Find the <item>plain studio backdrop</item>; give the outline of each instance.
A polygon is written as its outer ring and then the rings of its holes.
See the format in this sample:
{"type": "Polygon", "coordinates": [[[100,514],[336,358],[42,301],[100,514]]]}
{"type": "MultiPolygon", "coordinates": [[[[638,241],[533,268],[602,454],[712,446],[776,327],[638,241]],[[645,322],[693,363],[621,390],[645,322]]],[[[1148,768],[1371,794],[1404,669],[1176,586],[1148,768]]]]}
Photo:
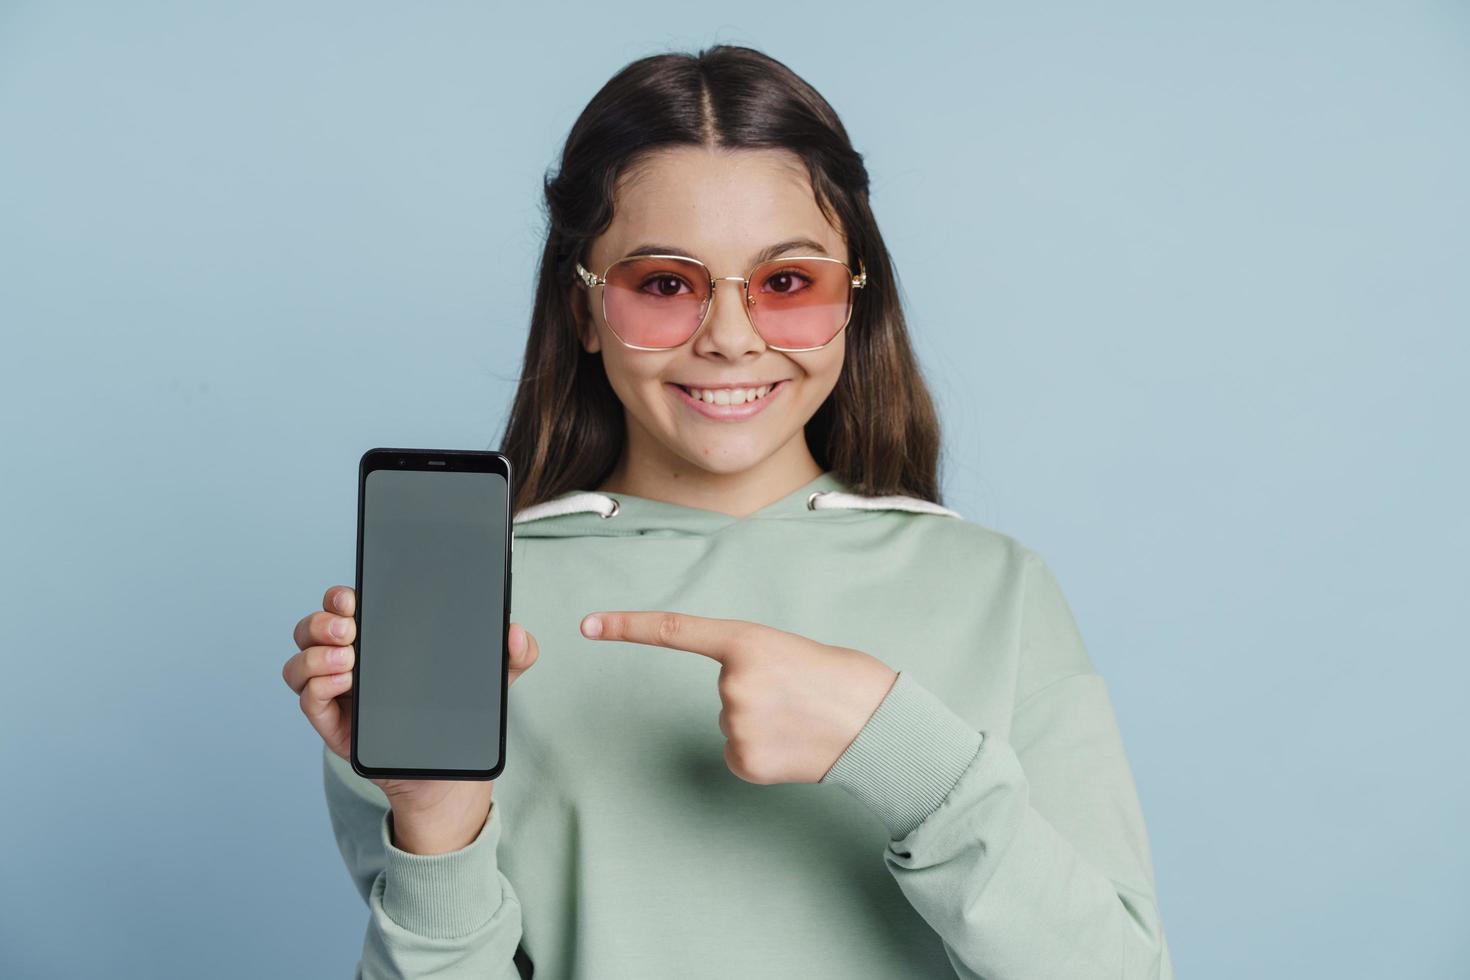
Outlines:
{"type": "Polygon", "coordinates": [[[319,741],[281,677],[294,623],[354,573],[356,461],[371,445],[488,448],[501,430],[523,349],[542,228],[540,184],[578,110],[619,67],[648,53],[747,43],[785,61],[831,99],[871,169],[873,204],[895,258],[915,341],[945,421],[945,503],[1037,550],[1055,568],[1114,701],[1148,821],[1163,917],[1180,977],[1460,977],[1470,974],[1470,766],[1460,723],[1470,684],[1466,424],[1470,419],[1470,10],[1458,3],[1047,4],[494,5],[486,3],[8,3],[0,4],[0,409],[4,430],[0,719],[0,974],[16,978],[350,976],[368,915],[336,852],[322,796],[319,741]]]}

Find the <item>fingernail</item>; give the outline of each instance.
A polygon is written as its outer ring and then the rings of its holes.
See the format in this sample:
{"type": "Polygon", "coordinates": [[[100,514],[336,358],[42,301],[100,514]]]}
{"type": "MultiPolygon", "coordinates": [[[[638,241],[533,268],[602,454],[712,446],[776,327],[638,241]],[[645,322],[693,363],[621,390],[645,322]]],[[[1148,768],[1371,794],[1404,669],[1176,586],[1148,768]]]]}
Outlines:
{"type": "Polygon", "coordinates": [[[345,619],[336,619],[330,625],[329,629],[332,635],[338,638],[344,638],[347,633],[348,621],[345,619]]]}
{"type": "Polygon", "coordinates": [[[596,615],[588,615],[582,622],[582,631],[584,635],[590,638],[596,638],[600,636],[602,632],[602,624],[600,618],[596,615]]]}
{"type": "Polygon", "coordinates": [[[510,644],[512,652],[519,655],[525,651],[524,630],[516,624],[512,624],[510,628],[510,644]]]}
{"type": "Polygon", "coordinates": [[[341,611],[345,613],[347,609],[348,600],[347,599],[347,593],[344,591],[339,593],[335,599],[334,605],[341,611]]]}
{"type": "Polygon", "coordinates": [[[335,665],[341,665],[345,663],[346,657],[345,651],[341,648],[335,648],[329,651],[328,656],[329,663],[335,665]]]}

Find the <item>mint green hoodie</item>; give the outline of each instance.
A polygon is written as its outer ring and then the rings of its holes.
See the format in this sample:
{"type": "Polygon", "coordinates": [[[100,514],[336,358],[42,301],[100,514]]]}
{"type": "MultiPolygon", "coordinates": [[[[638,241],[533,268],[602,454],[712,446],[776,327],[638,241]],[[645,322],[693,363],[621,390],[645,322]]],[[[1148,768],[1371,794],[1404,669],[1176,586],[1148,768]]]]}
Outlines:
{"type": "Polygon", "coordinates": [[[509,693],[506,763],[480,836],[460,851],[426,857],[391,844],[391,814],[381,790],[324,747],[324,777],[331,822],[348,870],[369,910],[358,976],[512,978],[609,980],[982,978],[986,980],[1172,978],[1144,820],[1104,679],[1096,673],[1059,585],[1043,559],[1014,539],[915,497],[857,497],[830,472],[744,518],[620,493],[570,492],[515,515],[511,617],[537,636],[541,657],[509,693]],[[759,785],[737,778],[724,761],[716,662],[675,650],[581,637],[578,622],[587,611],[647,608],[749,620],[871,654],[899,672],[891,690],[820,783],[759,785]]]}

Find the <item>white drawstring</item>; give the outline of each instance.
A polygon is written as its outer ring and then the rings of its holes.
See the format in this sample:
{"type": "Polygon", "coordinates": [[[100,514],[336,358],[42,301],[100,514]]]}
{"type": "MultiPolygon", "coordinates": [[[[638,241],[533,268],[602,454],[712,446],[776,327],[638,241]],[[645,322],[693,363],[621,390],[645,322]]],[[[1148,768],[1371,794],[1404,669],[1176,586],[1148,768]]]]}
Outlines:
{"type": "Polygon", "coordinates": [[[590,491],[572,493],[525,508],[518,512],[513,519],[513,524],[542,518],[586,511],[597,512],[604,518],[611,517],[618,513],[619,508],[617,500],[604,494],[590,491]]]}
{"type": "Polygon", "coordinates": [[[838,491],[814,491],[807,499],[808,509],[846,508],[851,509],[896,510],[940,514],[959,518],[963,515],[930,501],[904,495],[866,496],[838,491]]]}

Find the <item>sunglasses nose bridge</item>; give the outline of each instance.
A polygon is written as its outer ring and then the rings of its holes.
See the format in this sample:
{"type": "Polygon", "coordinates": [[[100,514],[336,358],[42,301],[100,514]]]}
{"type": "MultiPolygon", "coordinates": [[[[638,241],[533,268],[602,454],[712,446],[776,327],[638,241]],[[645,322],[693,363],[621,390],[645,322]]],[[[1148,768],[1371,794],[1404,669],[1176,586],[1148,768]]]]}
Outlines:
{"type": "Polygon", "coordinates": [[[706,308],[706,316],[708,315],[709,307],[713,305],[713,297],[714,287],[722,282],[729,281],[737,282],[741,284],[741,291],[746,294],[746,297],[750,304],[754,305],[754,299],[748,296],[746,292],[749,280],[745,277],[741,276],[727,276],[725,277],[711,277],[711,296],[706,308]]]}
{"type": "Polygon", "coordinates": [[[748,295],[747,288],[748,279],[743,276],[727,276],[725,277],[711,277],[711,295],[706,299],[703,315],[698,326],[685,343],[694,336],[702,332],[710,321],[714,303],[715,286],[722,282],[731,281],[741,284],[740,292],[749,302],[745,305],[747,316],[747,321],[752,330],[760,337],[760,333],[754,322],[753,314],[749,307],[754,305],[754,299],[748,295]]]}

